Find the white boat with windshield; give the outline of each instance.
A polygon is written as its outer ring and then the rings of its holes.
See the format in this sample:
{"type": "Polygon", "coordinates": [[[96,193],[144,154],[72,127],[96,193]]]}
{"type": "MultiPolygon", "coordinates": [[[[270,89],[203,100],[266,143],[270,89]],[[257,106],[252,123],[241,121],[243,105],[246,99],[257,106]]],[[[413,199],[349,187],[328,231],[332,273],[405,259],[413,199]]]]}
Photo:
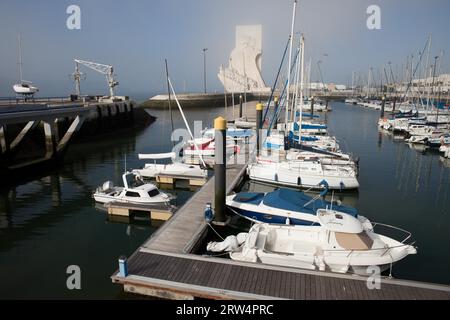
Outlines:
{"type": "Polygon", "coordinates": [[[101,186],[97,188],[93,195],[95,201],[102,203],[116,202],[121,203],[129,203],[147,205],[170,205],[170,201],[174,197],[159,191],[155,185],[151,183],[145,183],[142,178],[142,177],[132,172],[126,172],[122,175],[123,187],[115,186],[112,181],[107,181],[101,186]]]}

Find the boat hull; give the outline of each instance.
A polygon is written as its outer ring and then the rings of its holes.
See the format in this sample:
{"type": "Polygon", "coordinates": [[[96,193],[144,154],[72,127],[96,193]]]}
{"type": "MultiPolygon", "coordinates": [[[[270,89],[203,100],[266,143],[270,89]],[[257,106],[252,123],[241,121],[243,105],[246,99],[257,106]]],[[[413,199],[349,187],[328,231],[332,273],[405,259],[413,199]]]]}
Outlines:
{"type": "Polygon", "coordinates": [[[260,166],[258,164],[250,166],[248,172],[250,179],[262,182],[299,188],[303,188],[324,189],[320,184],[324,179],[328,184],[328,188],[332,190],[352,190],[360,188],[356,176],[332,176],[321,174],[315,175],[299,172],[295,172],[287,170],[271,170],[264,166],[260,166]]]}

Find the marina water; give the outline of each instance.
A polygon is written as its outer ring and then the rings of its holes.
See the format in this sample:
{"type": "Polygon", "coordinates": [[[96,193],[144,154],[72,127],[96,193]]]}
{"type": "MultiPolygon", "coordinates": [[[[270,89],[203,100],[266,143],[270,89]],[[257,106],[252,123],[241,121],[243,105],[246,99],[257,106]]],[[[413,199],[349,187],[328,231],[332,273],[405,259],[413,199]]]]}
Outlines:
{"type": "MultiPolygon", "coordinates": [[[[137,153],[154,153],[171,151],[172,146],[170,113],[162,110],[152,110],[151,114],[158,118],[152,125],[140,131],[127,130],[98,137],[70,146],[63,164],[50,172],[38,173],[27,181],[18,182],[16,186],[0,190],[0,298],[131,298],[122,292],[122,287],[111,283],[110,276],[118,267],[117,258],[121,255],[131,255],[159,226],[151,224],[146,217],[140,216],[130,221],[112,221],[105,212],[96,208],[92,194],[96,187],[108,179],[119,185],[126,164],[127,169],[141,167],[145,163],[137,159],[137,153]],[[65,284],[69,275],[66,271],[69,265],[78,265],[81,270],[81,290],[69,290],[65,284]]],[[[320,117],[326,117],[330,134],[336,136],[343,150],[360,158],[359,192],[333,195],[345,204],[354,206],[372,221],[390,224],[411,231],[418,247],[418,254],[409,257],[393,267],[393,276],[399,278],[450,284],[450,253],[446,247],[450,242],[450,161],[442,159],[438,153],[413,149],[397,137],[378,131],[377,122],[380,112],[337,102],[332,104],[333,111],[320,117]]],[[[184,110],[191,126],[194,120],[201,120],[204,126],[211,126],[214,118],[224,113],[222,109],[194,109],[184,110]]],[[[182,205],[195,191],[192,187],[182,186],[166,192],[177,195],[176,206],[182,205]]],[[[274,188],[248,181],[243,188],[268,192],[274,188]]],[[[178,112],[174,112],[174,128],[185,128],[178,112]]]]}

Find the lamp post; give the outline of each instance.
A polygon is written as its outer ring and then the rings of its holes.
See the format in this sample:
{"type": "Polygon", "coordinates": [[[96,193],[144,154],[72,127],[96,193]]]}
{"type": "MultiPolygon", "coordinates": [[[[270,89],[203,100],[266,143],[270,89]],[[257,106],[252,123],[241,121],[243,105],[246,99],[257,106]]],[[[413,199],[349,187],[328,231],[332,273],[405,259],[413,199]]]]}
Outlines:
{"type": "Polygon", "coordinates": [[[209,49],[205,48],[204,48],[202,49],[203,53],[203,58],[204,62],[203,60],[204,78],[204,92],[206,95],[206,51],[209,49]]]}

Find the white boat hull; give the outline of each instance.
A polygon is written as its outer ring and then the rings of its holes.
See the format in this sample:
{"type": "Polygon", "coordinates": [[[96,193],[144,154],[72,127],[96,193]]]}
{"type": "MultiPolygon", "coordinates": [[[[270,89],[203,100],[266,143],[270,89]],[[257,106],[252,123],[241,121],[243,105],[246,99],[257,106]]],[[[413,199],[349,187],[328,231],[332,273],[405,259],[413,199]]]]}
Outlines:
{"type": "Polygon", "coordinates": [[[321,189],[320,183],[324,180],[328,183],[328,188],[332,190],[349,190],[359,188],[359,184],[355,174],[345,175],[341,174],[333,175],[317,171],[315,173],[303,171],[302,169],[290,169],[285,165],[280,165],[280,163],[270,163],[266,164],[256,163],[248,166],[248,174],[250,179],[262,182],[293,187],[308,188],[314,188],[321,189]]]}
{"type": "Polygon", "coordinates": [[[150,178],[154,178],[159,175],[182,176],[192,177],[197,178],[207,178],[207,170],[202,169],[197,165],[191,165],[180,163],[173,163],[171,164],[145,164],[144,168],[132,170],[143,177],[150,178]]]}

